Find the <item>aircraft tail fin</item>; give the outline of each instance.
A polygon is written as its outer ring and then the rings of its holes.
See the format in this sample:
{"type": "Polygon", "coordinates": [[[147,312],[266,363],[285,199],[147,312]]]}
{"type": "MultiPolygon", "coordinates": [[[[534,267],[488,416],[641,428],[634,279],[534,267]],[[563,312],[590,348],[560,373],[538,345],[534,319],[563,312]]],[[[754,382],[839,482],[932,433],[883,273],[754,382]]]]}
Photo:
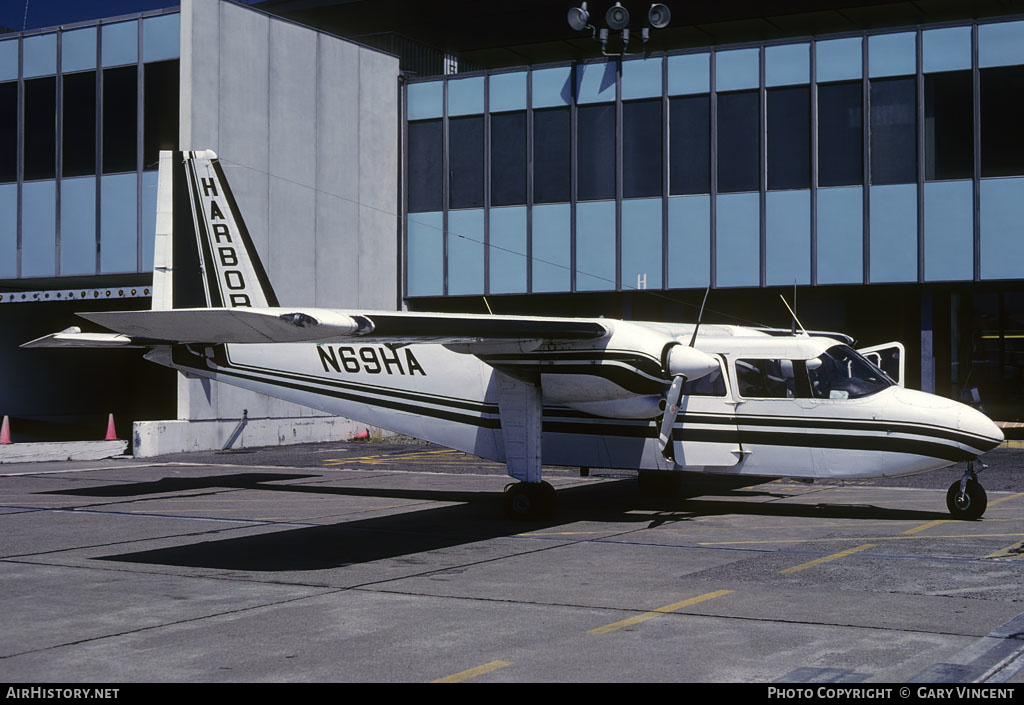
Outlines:
{"type": "Polygon", "coordinates": [[[256,308],[277,307],[279,303],[255,248],[216,154],[208,150],[180,152],[162,151],[160,155],[154,261],[153,310],[192,308],[256,308]]]}

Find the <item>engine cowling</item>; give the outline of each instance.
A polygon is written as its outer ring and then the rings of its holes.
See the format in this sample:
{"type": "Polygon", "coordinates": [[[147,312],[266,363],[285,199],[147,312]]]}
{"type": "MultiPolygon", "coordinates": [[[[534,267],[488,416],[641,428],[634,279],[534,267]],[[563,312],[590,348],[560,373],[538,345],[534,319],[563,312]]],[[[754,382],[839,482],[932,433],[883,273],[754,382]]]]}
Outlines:
{"type": "Polygon", "coordinates": [[[683,375],[689,381],[699,379],[719,369],[719,363],[716,358],[693,347],[685,346],[680,343],[675,343],[666,346],[663,356],[663,366],[669,378],[683,375]]]}

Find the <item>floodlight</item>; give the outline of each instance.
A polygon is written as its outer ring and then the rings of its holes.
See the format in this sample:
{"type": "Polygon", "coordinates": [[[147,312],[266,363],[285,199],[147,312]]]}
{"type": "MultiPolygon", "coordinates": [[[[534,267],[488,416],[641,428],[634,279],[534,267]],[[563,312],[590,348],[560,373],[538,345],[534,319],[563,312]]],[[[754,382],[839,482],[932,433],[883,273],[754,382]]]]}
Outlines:
{"type": "Polygon", "coordinates": [[[570,27],[576,31],[581,31],[586,28],[589,22],[589,14],[587,8],[587,3],[583,2],[581,7],[574,7],[569,10],[567,19],[570,27]]]}
{"type": "Polygon", "coordinates": [[[609,29],[616,31],[621,30],[627,27],[630,19],[628,10],[622,6],[621,2],[616,2],[615,5],[608,9],[605,19],[609,29]]]}
{"type": "Polygon", "coordinates": [[[655,3],[650,6],[648,17],[651,27],[660,29],[665,27],[669,24],[671,17],[670,9],[664,4],[660,3],[655,3]]]}

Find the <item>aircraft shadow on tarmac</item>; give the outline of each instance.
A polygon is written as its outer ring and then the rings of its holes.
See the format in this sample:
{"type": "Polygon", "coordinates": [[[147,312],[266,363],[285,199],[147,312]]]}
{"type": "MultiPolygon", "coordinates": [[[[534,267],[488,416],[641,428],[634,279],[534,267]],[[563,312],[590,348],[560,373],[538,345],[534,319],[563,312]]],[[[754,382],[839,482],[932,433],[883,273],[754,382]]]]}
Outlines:
{"type": "Polygon", "coordinates": [[[735,490],[715,493],[720,496],[648,498],[640,494],[634,481],[627,479],[559,488],[560,511],[551,519],[526,522],[503,519],[500,492],[460,492],[414,489],[338,487],[319,484],[267,484],[271,482],[317,478],[316,474],[242,473],[188,478],[166,478],[151,482],[122,484],[39,493],[118,498],[188,491],[231,488],[276,492],[459,503],[371,518],[246,535],[132,553],[104,556],[101,560],[227,570],[258,571],[316,571],[444,549],[486,540],[554,528],[578,521],[642,523],[652,527],[704,517],[728,515],[831,519],[896,520],[920,522],[949,518],[947,513],[887,508],[869,505],[743,501],[753,496],[786,497],[777,490],[735,490]]]}

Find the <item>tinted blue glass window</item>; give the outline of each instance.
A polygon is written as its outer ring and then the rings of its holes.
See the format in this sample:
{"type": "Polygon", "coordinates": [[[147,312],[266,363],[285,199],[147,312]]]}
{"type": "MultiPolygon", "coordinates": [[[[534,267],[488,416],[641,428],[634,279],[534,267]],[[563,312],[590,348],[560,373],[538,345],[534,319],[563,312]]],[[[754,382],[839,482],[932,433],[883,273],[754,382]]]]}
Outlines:
{"type": "Polygon", "coordinates": [[[18,64],[18,48],[19,42],[15,40],[0,41],[0,81],[5,80],[17,80],[19,71],[18,64]]]}
{"type": "Polygon", "coordinates": [[[419,83],[412,83],[407,86],[407,120],[416,120],[441,117],[443,105],[443,81],[438,81],[419,83]]]}
{"type": "Polygon", "coordinates": [[[862,110],[863,96],[861,81],[818,85],[818,182],[820,186],[834,186],[858,184],[863,183],[863,141],[862,110]]]}
{"type": "Polygon", "coordinates": [[[482,209],[449,212],[448,229],[448,294],[482,294],[484,289],[484,214],[482,209]]]}
{"type": "Polygon", "coordinates": [[[805,190],[771,192],[766,195],[766,225],[765,282],[767,286],[777,285],[810,284],[810,191],[805,190]]]}
{"type": "Polygon", "coordinates": [[[672,56],[668,57],[668,95],[710,93],[710,53],[701,53],[699,54],[689,54],[672,56]]]}
{"type": "Polygon", "coordinates": [[[853,79],[858,79],[862,77],[862,39],[858,37],[821,41],[815,42],[816,62],[816,77],[818,82],[826,82],[853,79]]]}
{"type": "Polygon", "coordinates": [[[21,274],[25,277],[44,276],[54,276],[56,267],[55,231],[56,225],[56,211],[55,182],[51,180],[26,183],[23,186],[22,256],[21,274]]]}
{"type": "Polygon", "coordinates": [[[627,100],[641,98],[657,97],[662,95],[662,58],[654,58],[622,61],[622,99],[627,100]]]}
{"type": "Polygon", "coordinates": [[[64,179],[61,184],[61,275],[96,274],[96,220],[95,216],[96,198],[96,180],[93,176],[84,178],[64,179]]]}
{"type": "Polygon", "coordinates": [[[611,201],[579,203],[577,207],[576,240],[576,290],[581,291],[610,290],[616,289],[616,203],[611,201]]]}
{"type": "Polygon", "coordinates": [[[918,260],[917,243],[917,184],[904,184],[885,186],[872,186],[870,192],[870,282],[899,282],[916,281],[918,260]]]}
{"type": "Polygon", "coordinates": [[[18,130],[18,82],[12,82],[0,83],[0,182],[14,182],[17,178],[17,152],[18,130]]]}
{"type": "Polygon", "coordinates": [[[158,179],[158,173],[154,171],[143,172],[143,215],[142,250],[142,271],[147,272],[153,270],[156,217],[156,210],[158,179]]]}
{"type": "Polygon", "coordinates": [[[1024,174],[1024,132],[1021,128],[1019,99],[1024,93],[1024,67],[1020,66],[997,67],[980,70],[980,92],[981,176],[1012,176],[1024,174]]]}
{"type": "Polygon", "coordinates": [[[491,204],[499,206],[526,203],[526,177],[527,155],[526,132],[526,111],[492,115],[491,120],[491,204]]]}
{"type": "Polygon", "coordinates": [[[56,34],[44,34],[46,35],[33,36],[24,38],[23,43],[24,62],[23,73],[26,78],[56,73],[57,64],[56,57],[56,34]]]}
{"type": "Polygon", "coordinates": [[[871,144],[871,179],[873,184],[906,183],[916,181],[917,168],[916,161],[917,130],[916,125],[916,80],[912,78],[872,80],[870,90],[871,106],[870,110],[871,144]]]}
{"type": "Polygon", "coordinates": [[[534,201],[538,203],[568,201],[570,194],[570,173],[571,169],[570,116],[568,107],[534,111],[533,183],[534,191],[534,201]]]}
{"type": "Polygon", "coordinates": [[[175,59],[179,57],[180,35],[180,15],[176,13],[143,19],[143,62],[149,62],[175,59]]]}
{"type": "Polygon", "coordinates": [[[710,193],[710,97],[706,95],[689,96],[675,97],[670,99],[670,161],[669,165],[670,193],[677,194],[710,193]]]}
{"type": "Polygon", "coordinates": [[[92,69],[96,68],[97,48],[97,31],[94,26],[81,29],[73,30],[64,32],[61,39],[61,64],[63,72],[69,72],[92,69]]]}
{"type": "Polygon", "coordinates": [[[808,83],[810,78],[810,44],[796,44],[794,45],[768,46],[765,50],[765,86],[778,86],[808,83]]]}
{"type": "Polygon", "coordinates": [[[623,125],[623,193],[626,198],[661,195],[663,191],[663,180],[662,171],[664,150],[662,139],[662,101],[658,99],[622,103],[623,125]]]}
{"type": "Polygon", "coordinates": [[[135,171],[137,150],[138,80],[137,65],[105,70],[103,74],[103,103],[102,168],[104,173],[135,171]]]}
{"type": "Polygon", "coordinates": [[[527,275],[527,227],[526,208],[522,206],[501,208],[493,208],[489,210],[489,237],[490,241],[489,262],[489,292],[494,293],[526,293],[527,275]]]}
{"type": "Polygon", "coordinates": [[[482,113],[484,108],[484,80],[482,76],[462,79],[448,80],[448,112],[449,116],[475,114],[482,113]]]}
{"type": "Polygon", "coordinates": [[[817,283],[824,284],[863,283],[863,202],[862,187],[853,187],[818,189],[817,194],[818,203],[817,220],[817,283]]]}
{"type": "Polygon", "coordinates": [[[759,60],[759,49],[755,48],[716,52],[715,58],[716,64],[716,91],[728,91],[758,87],[760,83],[759,60]]]}
{"type": "Polygon", "coordinates": [[[769,89],[767,93],[767,184],[769,189],[783,189],[806,188],[810,187],[810,91],[807,85],[769,89]]]}
{"type": "Polygon", "coordinates": [[[710,196],[686,196],[668,199],[669,216],[668,227],[668,288],[696,288],[706,287],[710,281],[710,196]]]}
{"type": "Polygon", "coordinates": [[[760,282],[760,213],[759,194],[755,193],[717,195],[716,211],[717,215],[716,232],[716,281],[718,286],[758,286],[760,282]]]}
{"type": "Polygon", "coordinates": [[[924,277],[926,281],[967,280],[973,279],[973,186],[970,180],[924,184],[924,277]]]}
{"type": "Polygon", "coordinates": [[[927,72],[947,71],[971,68],[971,27],[954,27],[922,31],[922,71],[927,72]]]}
{"type": "Polygon", "coordinates": [[[1024,178],[981,180],[980,203],[980,225],[981,231],[980,260],[981,279],[1003,279],[1024,277],[1024,203],[1024,178]]]}
{"type": "Polygon", "coordinates": [[[177,150],[179,126],[178,120],[179,74],[179,62],[175,60],[147,64],[143,67],[144,75],[144,89],[143,168],[147,170],[157,168],[160,150],[177,150]]]}
{"type": "Polygon", "coordinates": [[[443,291],[443,228],[442,213],[438,212],[411,214],[408,219],[408,296],[426,296],[441,295],[443,291]]]}
{"type": "Polygon", "coordinates": [[[17,274],[17,184],[1,184],[0,189],[0,278],[15,278],[17,274]]]}
{"type": "Polygon", "coordinates": [[[626,200],[622,202],[622,232],[621,281],[623,289],[662,289],[662,199],[658,198],[626,200]]]}
{"type": "Polygon", "coordinates": [[[449,208],[466,208],[483,206],[483,159],[484,143],[483,116],[453,118],[448,121],[449,137],[449,208]]]}
{"type": "Polygon", "coordinates": [[[615,108],[614,103],[579,107],[577,112],[578,122],[578,189],[577,194],[579,199],[584,200],[615,198],[615,108]]]}
{"type": "Polygon", "coordinates": [[[751,191],[759,189],[759,99],[756,91],[720,94],[718,100],[718,191],[723,192],[751,191]]]}
{"type": "Polygon", "coordinates": [[[987,67],[1024,64],[1024,21],[980,24],[978,30],[978,40],[979,66],[983,68],[987,67]]]}
{"type": "Polygon", "coordinates": [[[423,212],[440,210],[442,206],[443,171],[442,162],[442,124],[440,119],[408,123],[408,207],[410,212],[423,212]]]}
{"type": "Polygon", "coordinates": [[[925,140],[925,178],[930,180],[969,178],[973,175],[974,164],[973,153],[973,79],[970,71],[954,71],[924,75],[925,140]]]}
{"type": "Polygon", "coordinates": [[[916,73],[916,34],[912,32],[874,35],[869,37],[868,55],[869,69],[869,76],[873,78],[878,77],[908,75],[916,73]]]}
{"type": "Polygon", "coordinates": [[[137,272],[138,243],[139,239],[137,219],[137,174],[131,173],[101,177],[100,260],[101,273],[128,272],[137,272]]]}
{"type": "Polygon", "coordinates": [[[56,78],[52,76],[24,81],[24,176],[25,180],[54,178],[56,171],[56,78]]]}
{"type": "Polygon", "coordinates": [[[102,25],[101,37],[102,45],[101,51],[102,57],[102,66],[106,67],[138,62],[138,38],[137,21],[102,25]]]}
{"type": "Polygon", "coordinates": [[[570,240],[571,216],[569,204],[534,205],[532,216],[532,292],[561,292],[570,290],[570,273],[571,245],[570,240]]]}
{"type": "Polygon", "coordinates": [[[63,76],[63,96],[62,171],[63,177],[96,174],[96,73],[91,71],[63,76]]]}
{"type": "Polygon", "coordinates": [[[577,80],[577,102],[582,104],[611,101],[615,101],[616,91],[616,61],[606,61],[601,63],[583,64],[577,64],[576,70],[577,80]]]}
{"type": "Polygon", "coordinates": [[[532,86],[532,107],[537,108],[571,105],[572,96],[571,67],[566,66],[546,69],[533,70],[531,74],[532,86]]]}
{"type": "Polygon", "coordinates": [[[489,78],[489,108],[491,113],[510,110],[520,110],[526,108],[526,90],[527,72],[516,72],[514,73],[493,74],[489,78]]]}

